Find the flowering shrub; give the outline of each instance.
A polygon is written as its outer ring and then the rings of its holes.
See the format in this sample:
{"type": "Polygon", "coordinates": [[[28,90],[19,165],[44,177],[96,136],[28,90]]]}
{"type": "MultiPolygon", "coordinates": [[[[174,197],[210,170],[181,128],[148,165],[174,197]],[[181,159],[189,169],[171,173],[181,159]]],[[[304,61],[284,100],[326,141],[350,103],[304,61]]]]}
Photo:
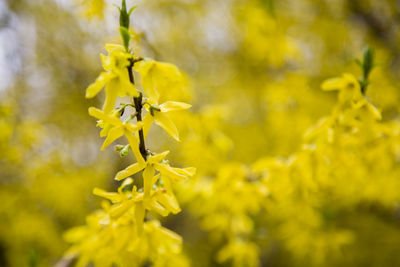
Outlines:
{"type": "Polygon", "coordinates": [[[118,9],[107,0],[41,1],[5,1],[0,8],[7,10],[0,33],[0,74],[8,87],[0,90],[0,266],[230,266],[241,267],[274,266],[398,266],[399,231],[400,94],[399,85],[398,5],[392,0],[315,1],[279,0],[218,1],[210,0],[130,0],[140,8],[127,8],[124,0],[118,9]],[[98,53],[105,43],[105,48],[98,61],[98,53]],[[377,50],[369,48],[362,50],[368,42],[377,50]],[[119,28],[114,25],[119,14],[119,28]]]}

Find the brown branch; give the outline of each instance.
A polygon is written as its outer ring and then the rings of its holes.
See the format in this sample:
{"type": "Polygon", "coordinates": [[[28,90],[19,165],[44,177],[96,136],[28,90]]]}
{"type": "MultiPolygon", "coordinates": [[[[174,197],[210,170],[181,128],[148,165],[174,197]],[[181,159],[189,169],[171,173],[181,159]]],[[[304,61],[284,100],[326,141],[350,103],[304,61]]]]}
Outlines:
{"type": "MultiPolygon", "coordinates": [[[[137,122],[143,121],[142,120],[142,110],[143,106],[142,99],[142,93],[140,92],[138,97],[134,97],[133,99],[136,112],[136,118],[137,122]]],[[[146,151],[144,136],[143,129],[139,129],[139,149],[141,154],[144,159],[145,161],[147,157],[147,149],[146,151]]],[[[129,77],[131,84],[135,84],[133,73],[133,67],[135,63],[141,59],[135,61],[134,59],[130,60],[130,65],[126,68],[128,68],[129,77]]]]}

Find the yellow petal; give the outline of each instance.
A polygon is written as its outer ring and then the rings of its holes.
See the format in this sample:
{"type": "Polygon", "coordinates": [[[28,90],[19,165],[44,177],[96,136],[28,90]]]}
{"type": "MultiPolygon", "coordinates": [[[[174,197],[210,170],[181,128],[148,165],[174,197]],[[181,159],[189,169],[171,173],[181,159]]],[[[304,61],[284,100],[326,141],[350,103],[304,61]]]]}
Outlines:
{"type": "Polygon", "coordinates": [[[109,130],[114,126],[108,123],[104,123],[102,120],[99,120],[96,126],[100,127],[103,129],[100,132],[100,137],[105,137],[107,136],[109,131],[109,130]]]}
{"type": "Polygon", "coordinates": [[[177,201],[175,197],[174,196],[167,193],[166,192],[158,191],[155,197],[157,200],[159,202],[168,210],[174,214],[176,214],[180,212],[181,210],[177,201]]]}
{"type": "Polygon", "coordinates": [[[188,109],[192,106],[191,105],[183,102],[169,101],[166,102],[160,105],[159,106],[161,110],[161,112],[166,112],[184,110],[188,109]]]}
{"type": "Polygon", "coordinates": [[[190,176],[190,177],[195,175],[196,171],[196,168],[192,167],[182,168],[175,168],[171,167],[172,169],[173,170],[178,173],[186,176],[190,176]]]}
{"type": "Polygon", "coordinates": [[[108,123],[114,126],[121,126],[122,124],[122,123],[118,118],[111,116],[107,114],[103,111],[99,109],[92,107],[90,107],[89,110],[89,115],[108,123]]]}
{"type": "Polygon", "coordinates": [[[147,113],[144,117],[142,121],[143,121],[143,132],[145,139],[146,137],[148,132],[154,120],[153,116],[149,113],[147,113]]]}
{"type": "Polygon", "coordinates": [[[142,77],[142,82],[143,88],[147,96],[153,101],[158,102],[161,95],[168,95],[173,88],[180,88],[184,87],[185,81],[184,77],[177,67],[172,64],[162,62],[150,61],[142,61],[135,65],[135,69],[139,72],[142,77]]]}
{"type": "Polygon", "coordinates": [[[121,201],[122,200],[122,196],[120,194],[113,192],[108,192],[102,189],[96,188],[93,189],[93,194],[97,196],[99,196],[105,198],[109,200],[113,203],[116,203],[121,201]]]}
{"type": "Polygon", "coordinates": [[[164,151],[164,152],[154,155],[150,156],[147,161],[150,164],[158,163],[159,162],[165,158],[169,153],[169,151],[164,151]]]}
{"type": "Polygon", "coordinates": [[[137,173],[143,169],[144,167],[145,166],[141,165],[137,162],[129,166],[123,170],[118,172],[116,175],[115,180],[119,181],[123,179],[133,175],[137,173]]]}
{"type": "Polygon", "coordinates": [[[140,202],[136,204],[135,209],[135,213],[136,227],[138,236],[141,236],[143,232],[143,227],[145,214],[145,210],[144,206],[142,202],[140,202]]]}
{"type": "Polygon", "coordinates": [[[127,200],[129,201],[125,201],[118,204],[114,204],[111,208],[109,212],[110,216],[113,217],[119,217],[129,210],[135,203],[131,200],[127,200]]]}
{"type": "Polygon", "coordinates": [[[333,90],[353,89],[361,93],[360,90],[359,86],[359,82],[357,80],[354,76],[354,75],[348,73],[344,73],[341,77],[332,78],[325,81],[323,83],[321,86],[322,90],[328,91],[333,90]]]}
{"type": "Polygon", "coordinates": [[[116,76],[112,73],[102,72],[97,78],[95,82],[88,86],[87,90],[86,91],[86,98],[92,98],[97,95],[106,84],[108,82],[116,76]]]}
{"type": "Polygon", "coordinates": [[[182,243],[182,237],[177,234],[174,232],[170,230],[163,227],[159,227],[159,229],[163,236],[163,238],[168,239],[177,243],[178,244],[182,243]]]}
{"type": "Polygon", "coordinates": [[[375,119],[380,120],[382,119],[382,117],[381,113],[375,106],[368,102],[367,103],[367,107],[370,112],[371,112],[375,119]]]}
{"type": "Polygon", "coordinates": [[[178,180],[178,181],[187,179],[187,176],[180,173],[176,171],[171,167],[167,164],[156,163],[155,166],[155,167],[162,175],[163,176],[167,176],[174,180],[178,180]]]}
{"type": "Polygon", "coordinates": [[[122,87],[123,90],[119,90],[123,93],[118,96],[124,97],[122,96],[129,95],[135,97],[139,96],[139,93],[135,86],[130,82],[128,72],[127,70],[123,72],[122,73],[119,78],[120,78],[120,80],[122,87]]]}
{"type": "Polygon", "coordinates": [[[161,174],[160,173],[158,174],[153,177],[152,184],[155,184],[158,180],[160,178],[161,174]]]}
{"type": "Polygon", "coordinates": [[[152,183],[155,172],[155,170],[153,166],[149,165],[147,165],[143,172],[143,179],[144,187],[143,185],[144,191],[144,197],[147,198],[151,195],[150,194],[153,184],[152,183]]]}
{"type": "Polygon", "coordinates": [[[125,52],[125,50],[124,46],[117,44],[106,44],[105,46],[105,50],[110,54],[117,52],[125,52]]]}
{"type": "Polygon", "coordinates": [[[137,161],[138,161],[141,166],[145,166],[145,160],[141,154],[139,148],[139,142],[137,137],[133,134],[127,130],[125,130],[125,135],[128,140],[128,141],[137,161]]]}
{"type": "Polygon", "coordinates": [[[110,113],[113,109],[114,109],[115,105],[119,90],[120,90],[121,86],[119,79],[112,79],[107,85],[105,89],[106,93],[105,103],[104,104],[103,109],[106,114],[110,113]]]}
{"type": "Polygon", "coordinates": [[[101,62],[104,69],[104,70],[111,71],[113,63],[113,60],[111,56],[107,56],[102,54],[100,54],[101,62]]]}
{"type": "Polygon", "coordinates": [[[180,141],[178,131],[175,125],[167,115],[161,112],[156,112],[154,115],[155,123],[161,127],[171,136],[175,139],[175,140],[180,141]]]}
{"type": "Polygon", "coordinates": [[[340,90],[346,87],[347,83],[348,82],[341,77],[337,77],[335,78],[331,78],[324,81],[321,86],[322,90],[328,91],[335,90],[340,90]]]}
{"type": "Polygon", "coordinates": [[[107,137],[104,142],[101,148],[101,150],[103,150],[113,142],[117,139],[121,137],[124,133],[124,131],[123,126],[116,126],[118,127],[113,127],[113,128],[109,130],[107,137]]]}
{"type": "Polygon", "coordinates": [[[157,90],[156,89],[156,85],[155,78],[153,72],[154,67],[156,62],[154,61],[150,61],[144,60],[146,61],[141,61],[135,64],[134,68],[140,75],[142,79],[142,86],[148,98],[152,101],[157,103],[159,98],[159,95],[157,90]]]}
{"type": "Polygon", "coordinates": [[[172,192],[173,189],[171,179],[167,176],[163,176],[162,179],[164,186],[164,187],[167,191],[172,192]]]}
{"type": "Polygon", "coordinates": [[[166,217],[169,213],[169,211],[156,201],[152,200],[153,201],[147,202],[146,207],[149,210],[154,211],[161,215],[162,216],[166,217]]]}
{"type": "Polygon", "coordinates": [[[131,132],[135,132],[140,130],[142,127],[143,123],[141,122],[140,122],[136,125],[132,123],[124,123],[125,128],[129,131],[131,132]]]}

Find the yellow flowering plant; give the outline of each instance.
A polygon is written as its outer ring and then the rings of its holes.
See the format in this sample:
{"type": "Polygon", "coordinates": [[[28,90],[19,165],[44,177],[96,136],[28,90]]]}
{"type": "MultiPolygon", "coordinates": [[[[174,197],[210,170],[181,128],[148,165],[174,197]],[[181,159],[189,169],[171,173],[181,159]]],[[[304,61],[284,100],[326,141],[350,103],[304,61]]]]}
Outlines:
{"type": "MultiPolygon", "coordinates": [[[[358,236],[366,234],[351,223],[352,218],[365,216],[359,206],[383,206],[389,212],[395,210],[400,196],[395,188],[399,185],[398,175],[400,170],[398,162],[399,133],[400,125],[398,120],[383,122],[381,112],[370,101],[367,94],[370,73],[374,66],[372,49],[367,48],[360,63],[364,75],[359,79],[349,73],[325,80],[320,87],[324,91],[338,91],[338,100],[330,115],[305,132],[301,149],[287,157],[261,157],[249,166],[236,161],[222,160],[220,151],[213,154],[219,158],[217,173],[209,175],[211,171],[205,167],[200,169],[198,177],[191,185],[193,193],[188,193],[189,189],[186,184],[179,192],[189,210],[200,220],[200,227],[209,233],[213,250],[217,251],[214,259],[219,263],[234,266],[261,266],[261,251],[271,251],[277,240],[286,251],[290,252],[290,264],[296,266],[322,266],[331,261],[335,263],[345,260],[344,251],[354,251],[353,246],[359,246],[358,236]]],[[[201,129],[207,134],[218,131],[220,112],[211,117],[207,117],[207,121],[212,125],[208,131],[201,129]],[[219,121],[217,124],[212,124],[213,119],[219,121]]],[[[213,144],[208,150],[210,154],[219,144],[213,144]]],[[[186,149],[187,158],[190,159],[191,149],[186,149]]],[[[201,146],[202,140],[197,138],[197,146],[201,146]]],[[[374,217],[375,210],[370,212],[369,216],[374,217]]],[[[367,219],[364,227],[369,227],[367,219]]],[[[205,115],[205,110],[198,119],[205,115]]]]}
{"type": "Polygon", "coordinates": [[[130,16],[135,9],[119,6],[119,13],[111,0],[36,1],[10,0],[0,5],[3,14],[6,9],[1,34],[0,73],[5,83],[0,84],[0,266],[183,266],[204,267],[230,266],[239,267],[275,266],[284,267],[397,266],[399,261],[400,233],[399,223],[400,151],[399,29],[397,23],[399,7],[395,0],[303,0],[232,0],[226,1],[204,0],[127,0],[140,6],[140,13],[135,13],[135,27],[130,27],[130,16]],[[354,60],[366,42],[376,47],[376,58],[372,49],[365,49],[361,60],[354,60]],[[82,92],[84,86],[90,102],[89,112],[82,92]],[[114,27],[115,13],[120,15],[119,28],[114,27]],[[106,43],[103,55],[97,56],[102,43],[106,43]],[[191,107],[187,103],[194,103],[194,112],[183,112],[191,107]],[[182,72],[174,65],[156,60],[173,62],[181,67],[182,72]],[[103,142],[93,137],[98,131],[103,142]]]}
{"type": "Polygon", "coordinates": [[[133,55],[130,49],[129,17],[133,10],[127,11],[124,0],[120,9],[120,32],[124,45],[106,44],[107,55],[101,55],[104,72],[86,89],[86,97],[91,98],[97,95],[105,87],[106,99],[102,110],[93,107],[89,107],[89,115],[99,120],[97,125],[102,128],[101,135],[106,138],[101,148],[102,150],[124,135],[129,144],[116,147],[124,157],[131,150],[137,161],[116,174],[115,180],[119,181],[123,180],[117,192],[110,192],[97,188],[93,189],[93,194],[107,199],[102,208],[88,217],[86,226],[74,228],[67,232],[64,238],[73,244],[66,254],[67,258],[78,258],[77,266],[86,266],[89,262],[99,266],[141,266],[149,262],[157,266],[185,266],[185,259],[180,255],[182,239],[179,235],[161,226],[160,222],[156,219],[156,215],[165,216],[171,213],[175,214],[181,211],[172,187],[176,182],[183,181],[195,174],[195,168],[179,168],[170,166],[166,158],[169,152],[155,153],[146,148],[145,139],[153,122],[161,127],[175,139],[179,141],[178,130],[168,115],[171,112],[188,109],[192,106],[183,102],[169,101],[160,104],[158,98],[159,92],[179,84],[182,76],[177,68],[171,64],[158,62],[133,55]],[[117,97],[129,96],[132,100],[130,104],[122,104],[115,108],[117,97]],[[143,92],[136,86],[134,71],[140,74],[142,80],[143,92]],[[135,174],[142,173],[142,183],[135,182],[138,178],[135,174]],[[129,113],[129,108],[133,108],[134,112],[129,113]],[[148,111],[143,118],[144,110],[148,111]],[[138,183],[144,186],[138,188],[138,183]]]}

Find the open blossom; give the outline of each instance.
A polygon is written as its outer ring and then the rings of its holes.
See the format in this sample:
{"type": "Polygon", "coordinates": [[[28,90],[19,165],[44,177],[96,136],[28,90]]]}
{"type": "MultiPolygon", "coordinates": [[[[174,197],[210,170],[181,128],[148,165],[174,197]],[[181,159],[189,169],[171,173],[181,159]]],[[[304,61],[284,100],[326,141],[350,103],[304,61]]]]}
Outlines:
{"type": "Polygon", "coordinates": [[[338,100],[340,105],[343,106],[349,104],[356,109],[366,108],[373,114],[376,119],[381,119],[381,115],[378,109],[371,104],[365,97],[362,93],[359,81],[351,74],[346,73],[339,77],[331,78],[323,82],[321,88],[326,91],[339,90],[339,98],[338,100]]]}
{"type": "Polygon", "coordinates": [[[195,168],[173,168],[167,163],[163,161],[169,152],[170,151],[165,151],[165,152],[151,156],[148,159],[144,164],[138,162],[133,164],[129,166],[125,169],[117,173],[115,180],[121,180],[135,174],[142,170],[143,170],[144,184],[144,193],[147,198],[150,194],[151,189],[155,181],[153,179],[155,171],[157,171],[162,175],[163,179],[167,186],[171,184],[171,180],[174,181],[182,181],[195,174],[195,168]]]}
{"type": "Polygon", "coordinates": [[[176,140],[180,142],[178,130],[175,125],[169,116],[169,112],[179,111],[189,109],[191,105],[182,102],[168,101],[160,105],[156,101],[152,102],[154,103],[150,102],[144,105],[149,112],[145,116],[143,121],[144,125],[143,126],[145,133],[147,133],[153,121],[159,126],[163,128],[166,132],[176,140]]]}
{"type": "Polygon", "coordinates": [[[145,60],[138,63],[135,69],[141,76],[143,89],[147,96],[145,107],[148,111],[143,120],[144,124],[144,132],[146,135],[150,127],[153,122],[164,129],[168,134],[178,141],[180,140],[178,131],[174,123],[170,118],[169,113],[188,109],[192,106],[186,103],[174,101],[167,101],[163,102],[161,95],[164,94],[170,90],[170,88],[184,86],[183,77],[177,67],[169,63],[159,62],[149,60],[145,60]]]}
{"type": "Polygon", "coordinates": [[[107,136],[101,148],[101,151],[108,146],[117,139],[125,135],[129,142],[131,148],[135,156],[138,161],[143,161],[142,157],[139,150],[139,146],[137,138],[134,134],[134,132],[140,130],[142,127],[142,123],[135,124],[128,122],[122,122],[117,118],[113,116],[107,115],[104,111],[91,107],[89,110],[89,114],[94,117],[101,120],[109,125],[109,129],[107,133],[107,136]]]}
{"type": "Polygon", "coordinates": [[[131,64],[130,59],[133,59],[133,56],[125,51],[124,47],[120,45],[108,44],[104,47],[108,53],[108,55],[101,54],[102,65],[105,71],[100,73],[96,81],[89,86],[86,91],[86,97],[91,98],[95,96],[105,87],[106,97],[103,109],[105,113],[110,113],[114,107],[117,97],[122,97],[129,95],[134,97],[138,96],[138,92],[135,87],[130,81],[127,67],[131,64]]]}

